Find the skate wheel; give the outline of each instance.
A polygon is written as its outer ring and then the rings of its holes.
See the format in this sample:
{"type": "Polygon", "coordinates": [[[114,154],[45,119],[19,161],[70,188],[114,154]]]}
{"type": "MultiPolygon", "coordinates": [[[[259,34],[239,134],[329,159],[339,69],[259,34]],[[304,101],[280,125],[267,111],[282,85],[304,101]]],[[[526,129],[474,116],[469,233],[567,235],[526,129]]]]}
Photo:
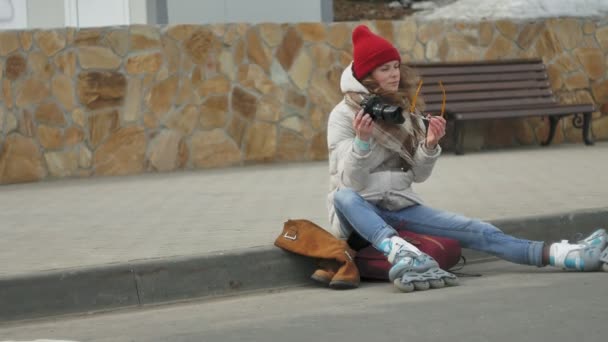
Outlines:
{"type": "Polygon", "coordinates": [[[394,283],[395,287],[401,291],[406,293],[413,292],[415,289],[415,287],[413,283],[403,283],[402,284],[401,279],[395,279],[393,283],[394,283]]]}
{"type": "Polygon", "coordinates": [[[437,279],[435,280],[429,280],[429,283],[430,287],[434,289],[446,287],[444,286],[446,285],[443,279],[437,279]]]}
{"type": "Polygon", "coordinates": [[[604,272],[608,272],[608,265],[607,263],[603,263],[602,265],[602,269],[604,272]]]}
{"type": "Polygon", "coordinates": [[[428,281],[414,281],[413,283],[416,290],[420,291],[424,291],[429,289],[430,287],[430,285],[428,281]]]}
{"type": "Polygon", "coordinates": [[[457,286],[459,283],[458,278],[452,278],[447,277],[443,278],[444,281],[447,286],[457,286]]]}

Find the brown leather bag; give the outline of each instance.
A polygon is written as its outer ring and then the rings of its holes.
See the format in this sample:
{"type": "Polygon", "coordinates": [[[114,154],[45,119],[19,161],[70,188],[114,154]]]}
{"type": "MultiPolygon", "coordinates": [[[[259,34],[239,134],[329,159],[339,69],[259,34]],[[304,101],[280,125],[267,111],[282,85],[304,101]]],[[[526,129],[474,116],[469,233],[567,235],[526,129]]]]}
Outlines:
{"type": "MultiPolygon", "coordinates": [[[[328,284],[331,288],[340,289],[344,289],[355,288],[359,286],[360,280],[359,272],[354,262],[355,253],[348,245],[346,241],[338,239],[321,227],[308,220],[302,219],[295,220],[287,220],[284,224],[283,230],[274,242],[275,246],[294,253],[305,256],[325,260],[335,260],[337,263],[337,269],[333,269],[329,266],[324,269],[316,271],[313,275],[313,279],[318,280],[315,275],[323,274],[323,280],[326,277],[332,277],[328,284]]],[[[332,263],[322,262],[323,265],[331,265],[332,263]]]]}

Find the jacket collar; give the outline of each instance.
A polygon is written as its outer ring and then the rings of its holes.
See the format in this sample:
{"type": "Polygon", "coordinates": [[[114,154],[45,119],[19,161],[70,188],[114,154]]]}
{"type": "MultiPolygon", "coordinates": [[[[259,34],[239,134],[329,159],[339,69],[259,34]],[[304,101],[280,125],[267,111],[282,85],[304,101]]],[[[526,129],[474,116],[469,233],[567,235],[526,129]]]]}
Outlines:
{"type": "Polygon", "coordinates": [[[340,86],[342,93],[352,92],[361,93],[369,93],[369,91],[354,77],[352,69],[352,61],[345,69],[341,75],[340,86]]]}

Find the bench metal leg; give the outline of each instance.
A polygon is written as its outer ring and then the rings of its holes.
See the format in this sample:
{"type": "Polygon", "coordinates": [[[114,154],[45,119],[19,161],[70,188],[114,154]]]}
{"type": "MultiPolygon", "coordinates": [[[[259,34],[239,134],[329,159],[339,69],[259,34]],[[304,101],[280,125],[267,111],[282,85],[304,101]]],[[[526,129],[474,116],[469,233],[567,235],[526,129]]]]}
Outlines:
{"type": "Polygon", "coordinates": [[[454,132],[454,144],[455,154],[458,155],[463,155],[464,153],[464,122],[460,121],[456,120],[458,121],[455,121],[454,132]]]}
{"type": "Polygon", "coordinates": [[[592,113],[584,113],[584,118],[583,125],[582,129],[583,139],[586,145],[592,145],[594,144],[594,140],[591,136],[591,129],[590,131],[592,118],[592,113]]]}
{"type": "Polygon", "coordinates": [[[561,117],[550,116],[549,119],[550,123],[549,132],[547,139],[543,142],[541,144],[542,146],[546,146],[550,144],[551,144],[555,134],[557,126],[561,117]]]}

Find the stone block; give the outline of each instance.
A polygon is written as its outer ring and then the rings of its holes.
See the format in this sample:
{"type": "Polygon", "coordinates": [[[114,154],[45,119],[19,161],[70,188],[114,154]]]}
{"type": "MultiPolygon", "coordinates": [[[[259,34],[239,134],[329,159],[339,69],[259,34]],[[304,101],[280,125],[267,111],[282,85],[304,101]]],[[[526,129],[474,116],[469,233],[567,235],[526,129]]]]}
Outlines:
{"type": "Polygon", "coordinates": [[[66,76],[73,77],[76,75],[76,53],[73,51],[67,51],[57,54],[54,58],[54,64],[60,72],[64,73],[66,76]]]}
{"type": "Polygon", "coordinates": [[[539,35],[543,27],[541,23],[529,23],[524,25],[523,29],[522,29],[517,38],[517,43],[522,49],[526,50],[530,48],[533,44],[536,39],[539,35]]]}
{"type": "Polygon", "coordinates": [[[283,31],[282,27],[278,24],[274,23],[264,23],[259,25],[260,33],[262,38],[267,45],[271,47],[275,47],[279,45],[283,37],[283,31]]]}
{"type": "Polygon", "coordinates": [[[171,113],[167,121],[166,126],[172,130],[177,131],[185,135],[189,135],[198,127],[200,118],[200,110],[198,106],[194,105],[187,105],[180,110],[176,110],[171,113]]]}
{"type": "Polygon", "coordinates": [[[51,86],[52,95],[56,98],[63,107],[65,109],[69,111],[73,109],[75,106],[76,99],[75,98],[73,82],[72,78],[71,78],[64,74],[58,74],[52,79],[51,86]]]}
{"type": "Polygon", "coordinates": [[[153,26],[139,25],[134,25],[130,27],[130,35],[129,39],[130,45],[130,50],[134,51],[150,49],[157,49],[161,47],[160,34],[159,29],[153,26]]]}
{"type": "Polygon", "coordinates": [[[511,41],[501,35],[497,35],[496,39],[494,41],[488,48],[485,54],[485,60],[496,60],[501,59],[511,54],[513,50],[513,45],[511,41]]]}
{"type": "Polygon", "coordinates": [[[172,106],[175,95],[177,90],[178,84],[178,79],[176,76],[172,76],[172,77],[157,83],[151,88],[146,97],[146,103],[149,109],[155,113],[159,114],[163,114],[169,111],[172,106]]]}
{"type": "Polygon", "coordinates": [[[180,133],[170,130],[163,130],[153,139],[150,145],[149,161],[152,168],[157,171],[164,172],[175,170],[179,165],[179,150],[182,137],[180,133]]]}
{"type": "Polygon", "coordinates": [[[80,47],[78,50],[78,55],[80,66],[84,69],[102,69],[113,70],[118,68],[122,64],[122,59],[113,52],[110,48],[94,46],[88,47],[80,47]]]}
{"type": "Polygon", "coordinates": [[[125,29],[121,29],[109,32],[105,37],[106,44],[119,56],[124,56],[127,54],[129,46],[129,32],[125,29]]]}
{"type": "Polygon", "coordinates": [[[192,164],[198,168],[202,168],[225,167],[240,164],[241,160],[241,151],[232,139],[226,135],[224,131],[220,129],[216,129],[208,132],[197,132],[192,138],[190,144],[191,148],[190,153],[190,159],[192,164]]]}
{"type": "Polygon", "coordinates": [[[589,48],[578,48],[574,50],[574,55],[575,55],[589,77],[589,78],[593,80],[597,80],[603,78],[606,70],[606,60],[604,54],[599,49],[589,48]]]}
{"type": "Polygon", "coordinates": [[[119,128],[119,113],[115,110],[111,110],[113,111],[97,113],[93,115],[89,116],[88,120],[89,136],[89,140],[92,147],[96,147],[109,136],[115,131],[119,128]]]}
{"type": "Polygon", "coordinates": [[[500,20],[496,22],[496,26],[501,33],[507,38],[510,40],[514,40],[518,35],[519,27],[519,25],[510,20],[500,20]]]}
{"type": "MultiPolygon", "coordinates": [[[[230,80],[223,76],[216,76],[205,81],[198,87],[197,92],[200,97],[203,98],[210,95],[218,95],[225,94],[229,93],[231,88],[231,84],[230,80]]],[[[253,66],[244,66],[243,68],[249,69],[250,67],[253,68],[253,66]]]]}
{"type": "Polygon", "coordinates": [[[302,52],[296,59],[289,73],[290,76],[295,85],[302,91],[306,90],[308,87],[308,82],[310,78],[313,67],[312,60],[310,56],[306,52],[302,52]]]}
{"type": "Polygon", "coordinates": [[[78,75],[77,88],[80,103],[90,109],[96,109],[119,106],[123,104],[126,91],[126,78],[121,72],[99,71],[91,71],[89,72],[82,72],[78,75]]]}
{"type": "Polygon", "coordinates": [[[599,44],[604,51],[608,51],[608,26],[603,26],[605,27],[600,28],[595,32],[595,36],[599,44]]]}
{"type": "Polygon", "coordinates": [[[299,54],[303,43],[302,39],[295,29],[293,27],[288,29],[288,30],[276,52],[276,58],[278,59],[284,70],[290,70],[293,63],[295,59],[299,54]]]}
{"type": "Polygon", "coordinates": [[[22,55],[18,54],[13,54],[6,59],[5,68],[6,77],[10,80],[13,81],[24,75],[27,69],[27,61],[22,55]]]}
{"type": "Polygon", "coordinates": [[[4,32],[0,32],[0,56],[6,56],[19,49],[20,47],[19,39],[17,33],[12,31],[6,31],[4,32]]]}
{"type": "Polygon", "coordinates": [[[16,103],[17,107],[25,107],[34,104],[40,103],[47,98],[50,94],[49,87],[47,83],[39,79],[33,78],[25,80],[17,87],[16,96],[17,94],[16,103]]]}
{"type": "Polygon", "coordinates": [[[35,112],[35,117],[37,122],[40,123],[55,126],[65,126],[66,122],[63,111],[55,102],[49,102],[39,105],[35,112]]]}
{"type": "Polygon", "coordinates": [[[186,53],[192,60],[195,64],[202,64],[206,63],[209,57],[214,55],[219,49],[221,44],[212,31],[207,28],[199,28],[190,35],[184,42],[184,49],[186,53]]]}
{"type": "Polygon", "coordinates": [[[347,45],[351,44],[351,28],[349,24],[343,23],[332,23],[329,27],[328,37],[327,39],[329,44],[335,48],[340,49],[347,47],[347,45]]]}
{"type": "Polygon", "coordinates": [[[63,152],[61,151],[53,152],[49,152],[45,153],[44,157],[47,165],[50,176],[55,177],[61,178],[70,176],[74,175],[78,168],[79,158],[79,152],[75,150],[63,152]]]}
{"type": "Polygon", "coordinates": [[[308,142],[301,136],[293,132],[288,130],[282,129],[279,135],[278,142],[277,159],[280,161],[298,161],[302,160],[306,158],[306,154],[308,147],[308,142]]]}
{"type": "Polygon", "coordinates": [[[315,42],[321,42],[325,41],[327,36],[327,32],[324,23],[300,23],[295,25],[296,28],[300,33],[304,41],[315,42]]]}
{"type": "MultiPolygon", "coordinates": [[[[278,92],[278,88],[266,74],[262,68],[258,65],[254,64],[247,65],[242,65],[239,69],[237,75],[237,79],[241,86],[251,89],[255,89],[262,94],[275,94],[278,92]]],[[[229,89],[227,86],[228,89],[222,89],[221,93],[227,93],[229,89]]]]}
{"type": "Polygon", "coordinates": [[[233,112],[237,113],[246,118],[253,119],[257,110],[257,98],[253,95],[245,91],[239,87],[234,87],[232,93],[232,108],[233,112]]]}
{"type": "Polygon", "coordinates": [[[156,73],[160,68],[163,63],[163,56],[159,53],[148,53],[146,54],[142,54],[129,57],[127,60],[125,68],[128,74],[149,74],[156,73]]]}
{"type": "Polygon", "coordinates": [[[24,51],[28,51],[31,49],[33,42],[33,32],[31,31],[21,31],[20,33],[19,31],[19,36],[21,44],[21,46],[24,51]]]}
{"type": "Polygon", "coordinates": [[[417,25],[415,20],[411,19],[406,19],[400,23],[397,33],[396,44],[399,48],[405,51],[412,51],[415,46],[416,42],[417,30],[417,25]]]}
{"type": "Polygon", "coordinates": [[[209,97],[205,100],[201,106],[200,124],[203,129],[208,129],[223,128],[226,124],[229,111],[228,104],[229,106],[228,96],[224,95],[214,96],[209,97]]]}
{"type": "Polygon", "coordinates": [[[35,77],[43,80],[47,80],[51,78],[55,71],[55,67],[54,66],[46,55],[39,51],[33,51],[28,54],[28,59],[27,63],[31,72],[32,77],[35,77]]]}
{"type": "Polygon", "coordinates": [[[66,44],[66,39],[65,32],[58,30],[42,30],[38,31],[34,34],[34,38],[38,46],[47,56],[52,56],[61,50],[65,48],[66,44]]]}
{"type": "Polygon", "coordinates": [[[260,122],[254,122],[248,129],[246,134],[244,150],[246,160],[251,161],[270,161],[275,158],[277,146],[277,128],[275,124],[260,122]]]}
{"type": "Polygon", "coordinates": [[[322,131],[315,134],[311,140],[310,147],[308,153],[308,158],[313,161],[318,160],[327,160],[328,158],[327,131],[322,131]]]}
{"type": "Polygon", "coordinates": [[[267,74],[270,70],[272,55],[271,51],[263,44],[259,36],[255,30],[251,29],[247,34],[247,54],[249,58],[250,62],[254,63],[260,66],[267,74]]]}
{"type": "Polygon", "coordinates": [[[75,33],[73,42],[69,42],[77,46],[99,46],[101,43],[104,36],[103,28],[85,28],[77,30],[75,33]]]}
{"type": "Polygon", "coordinates": [[[44,125],[39,125],[37,128],[37,137],[41,146],[47,150],[54,150],[58,149],[63,148],[64,144],[64,139],[62,131],[60,128],[46,126],[44,125]]]}
{"type": "Polygon", "coordinates": [[[132,127],[121,128],[114,133],[100,146],[96,150],[94,156],[94,166],[96,175],[115,176],[141,173],[144,169],[145,164],[146,144],[146,137],[143,127],[131,126],[132,127]]]}
{"type": "Polygon", "coordinates": [[[0,184],[6,184],[37,181],[43,179],[46,175],[46,171],[40,150],[33,138],[24,137],[18,134],[11,134],[5,140],[0,151],[0,184]]]}

